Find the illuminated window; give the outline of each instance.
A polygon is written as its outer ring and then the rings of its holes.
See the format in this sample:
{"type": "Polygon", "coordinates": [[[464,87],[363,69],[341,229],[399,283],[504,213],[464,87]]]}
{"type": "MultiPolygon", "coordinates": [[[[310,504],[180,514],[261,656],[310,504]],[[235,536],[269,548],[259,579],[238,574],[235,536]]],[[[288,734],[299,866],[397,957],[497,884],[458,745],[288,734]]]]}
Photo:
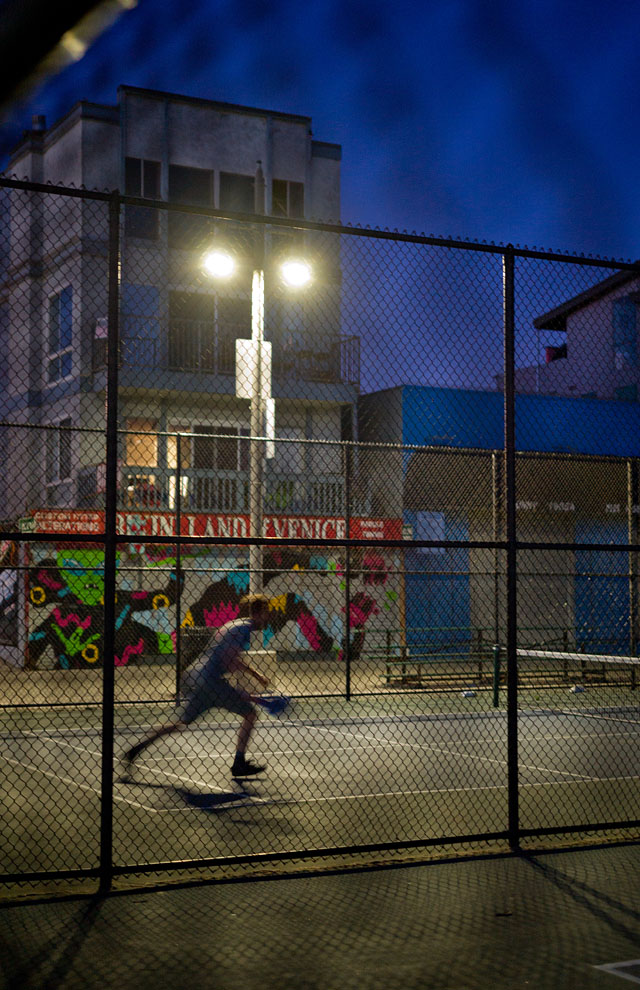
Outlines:
{"type": "Polygon", "coordinates": [[[126,427],[126,444],[125,463],[132,466],[143,467],[156,467],[158,460],[157,424],[155,420],[144,418],[132,418],[127,420],[126,427]]]}

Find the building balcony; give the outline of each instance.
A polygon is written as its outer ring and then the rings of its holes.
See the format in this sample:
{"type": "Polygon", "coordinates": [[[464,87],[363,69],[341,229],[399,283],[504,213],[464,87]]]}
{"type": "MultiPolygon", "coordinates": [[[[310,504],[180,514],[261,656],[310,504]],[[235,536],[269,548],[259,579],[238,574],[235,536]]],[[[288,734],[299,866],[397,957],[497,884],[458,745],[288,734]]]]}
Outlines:
{"type": "MultiPolygon", "coordinates": [[[[273,473],[267,467],[264,484],[263,513],[272,515],[346,516],[344,476],[338,474],[306,475],[273,473]]],[[[184,469],[180,474],[180,508],[182,512],[249,514],[249,472],[194,469],[184,469]]],[[[121,469],[117,506],[119,510],[155,510],[176,511],[178,504],[176,471],[171,469],[125,465],[121,469]]],[[[86,480],[78,486],[78,508],[101,508],[104,504],[104,493],[96,492],[86,480]]],[[[352,495],[349,515],[366,516],[371,515],[371,499],[367,491],[357,489],[352,495]]],[[[91,469],[85,469],[84,478],[90,478],[91,469]]]]}
{"type": "MultiPolygon", "coordinates": [[[[216,323],[190,320],[174,320],[169,323],[168,335],[159,335],[155,321],[145,320],[145,332],[129,333],[131,327],[125,319],[120,344],[120,367],[143,371],[186,373],[210,376],[219,375],[232,377],[235,373],[235,339],[249,337],[245,326],[226,326],[223,334],[216,323]]],[[[356,336],[342,336],[326,333],[315,333],[307,338],[301,334],[279,331],[272,334],[272,378],[283,383],[299,381],[345,385],[358,387],[360,378],[360,339],[356,336]]],[[[95,337],[93,349],[93,371],[98,372],[106,368],[107,344],[105,337],[95,337]]],[[[135,327],[140,330],[140,320],[135,327]]]]}

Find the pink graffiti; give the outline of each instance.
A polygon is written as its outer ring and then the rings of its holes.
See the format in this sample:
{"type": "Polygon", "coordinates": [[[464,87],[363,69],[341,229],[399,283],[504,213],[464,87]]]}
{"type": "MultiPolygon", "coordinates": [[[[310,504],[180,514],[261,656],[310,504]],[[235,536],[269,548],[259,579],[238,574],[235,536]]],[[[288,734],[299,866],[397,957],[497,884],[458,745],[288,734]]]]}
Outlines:
{"type": "Polygon", "coordinates": [[[309,614],[302,614],[298,616],[298,624],[301,631],[311,647],[318,652],[321,647],[320,639],[317,631],[318,625],[317,621],[313,615],[309,614]]]}
{"type": "Polygon", "coordinates": [[[42,570],[40,570],[37,575],[37,580],[51,588],[55,590],[59,589],[63,586],[61,583],[57,582],[42,570]]]}
{"type": "Polygon", "coordinates": [[[148,593],[144,591],[138,591],[136,592],[132,592],[131,596],[133,600],[134,599],[143,599],[147,597],[148,593]]]}
{"type": "Polygon", "coordinates": [[[131,656],[142,653],[144,648],[144,642],[141,637],[137,644],[133,645],[131,644],[127,644],[121,657],[114,655],[114,662],[115,666],[123,666],[127,664],[131,656]]]}
{"type": "MultiPolygon", "coordinates": [[[[380,612],[374,600],[362,594],[358,594],[353,601],[350,602],[350,623],[352,628],[358,628],[363,627],[369,617],[380,612]]],[[[342,612],[346,611],[343,607],[342,612]]]]}
{"type": "Polygon", "coordinates": [[[79,616],[75,613],[70,613],[65,619],[58,608],[54,608],[53,615],[59,626],[63,628],[72,623],[83,629],[87,629],[91,624],[91,616],[87,615],[85,619],[81,621],[79,616]]]}
{"type": "Polygon", "coordinates": [[[202,609],[206,626],[220,627],[233,620],[239,615],[239,608],[237,604],[230,603],[221,603],[213,606],[211,610],[202,609]]]}
{"type": "Polygon", "coordinates": [[[363,564],[363,579],[365,584],[385,584],[388,576],[384,557],[373,554],[364,557],[363,564]]]}

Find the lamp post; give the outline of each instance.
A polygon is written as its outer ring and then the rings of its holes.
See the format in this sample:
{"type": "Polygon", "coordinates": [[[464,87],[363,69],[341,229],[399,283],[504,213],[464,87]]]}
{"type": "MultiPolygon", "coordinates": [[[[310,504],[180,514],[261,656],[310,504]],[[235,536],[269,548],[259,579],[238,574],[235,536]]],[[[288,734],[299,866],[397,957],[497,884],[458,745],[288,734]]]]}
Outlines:
{"type": "MultiPolygon", "coordinates": [[[[250,399],[249,503],[250,513],[250,534],[252,538],[262,537],[264,461],[273,454],[273,440],[275,436],[275,405],[271,390],[272,344],[264,339],[265,290],[265,271],[263,267],[254,267],[252,273],[251,308],[251,339],[237,338],[236,343],[236,397],[250,399]],[[256,440],[262,436],[267,440],[256,440]]],[[[204,256],[203,265],[208,274],[220,278],[229,278],[236,268],[234,256],[224,251],[215,250],[204,256]]],[[[311,280],[311,269],[305,261],[291,259],[280,265],[281,277],[286,284],[293,288],[305,286],[311,280]]],[[[262,547],[251,543],[249,550],[249,589],[252,594],[262,591],[262,547]]]]}

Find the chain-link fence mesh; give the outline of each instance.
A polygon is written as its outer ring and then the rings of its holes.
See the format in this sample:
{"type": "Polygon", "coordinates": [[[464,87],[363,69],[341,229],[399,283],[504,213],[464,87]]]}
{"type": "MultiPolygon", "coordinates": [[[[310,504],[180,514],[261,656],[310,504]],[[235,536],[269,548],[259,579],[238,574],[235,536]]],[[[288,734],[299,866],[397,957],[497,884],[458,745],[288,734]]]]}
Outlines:
{"type": "Polygon", "coordinates": [[[5,808],[2,821],[5,878],[125,873],[180,864],[237,864],[362,851],[393,854],[430,845],[515,843],[550,832],[637,830],[637,473],[638,439],[636,295],[640,272],[625,266],[319,224],[264,221],[4,180],[2,264],[2,604],[0,618],[5,808]],[[279,277],[283,262],[295,261],[289,287],[279,277]],[[282,713],[269,714],[278,698],[290,699],[282,713]]]}

